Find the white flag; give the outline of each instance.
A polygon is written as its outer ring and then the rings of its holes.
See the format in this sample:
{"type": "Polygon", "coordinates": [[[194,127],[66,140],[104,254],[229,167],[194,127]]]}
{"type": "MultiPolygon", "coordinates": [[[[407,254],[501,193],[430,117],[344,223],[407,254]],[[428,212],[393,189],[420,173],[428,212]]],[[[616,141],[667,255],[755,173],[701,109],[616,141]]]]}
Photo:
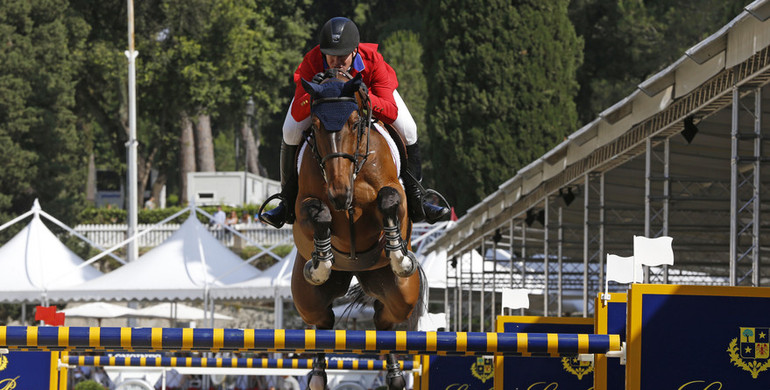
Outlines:
{"type": "Polygon", "coordinates": [[[637,262],[647,266],[674,265],[674,256],[672,246],[672,237],[664,236],[656,238],[648,238],[641,236],[634,236],[634,256],[637,262]]]}
{"type": "Polygon", "coordinates": [[[611,254],[607,254],[607,264],[606,275],[607,279],[620,283],[643,282],[643,270],[641,264],[635,261],[634,257],[623,257],[611,254]],[[635,266],[637,270],[633,270],[635,266]]]}
{"type": "Polygon", "coordinates": [[[529,309],[529,300],[528,295],[529,291],[525,289],[519,289],[503,288],[502,293],[502,307],[505,308],[506,307],[512,309],[522,309],[520,308],[529,309]]]}

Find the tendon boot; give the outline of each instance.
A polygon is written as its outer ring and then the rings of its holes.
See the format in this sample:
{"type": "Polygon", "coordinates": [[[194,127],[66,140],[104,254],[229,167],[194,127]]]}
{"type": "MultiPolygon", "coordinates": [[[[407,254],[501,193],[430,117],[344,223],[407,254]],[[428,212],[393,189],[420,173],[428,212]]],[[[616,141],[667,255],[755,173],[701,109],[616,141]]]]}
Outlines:
{"type": "Polygon", "coordinates": [[[297,145],[289,145],[282,141],[280,155],[280,172],[282,189],[280,194],[277,194],[268,199],[268,201],[276,197],[282,199],[278,206],[259,215],[261,221],[274,227],[280,228],[286,223],[293,224],[295,217],[294,212],[294,208],[298,190],[298,179],[296,169],[296,159],[297,145]]]}
{"type": "Polygon", "coordinates": [[[449,214],[450,210],[445,207],[424,201],[424,189],[420,183],[422,179],[421,160],[419,147],[416,143],[411,145],[406,145],[407,157],[407,167],[401,175],[407,198],[407,206],[410,218],[414,222],[418,222],[425,221],[432,224],[449,214]]]}

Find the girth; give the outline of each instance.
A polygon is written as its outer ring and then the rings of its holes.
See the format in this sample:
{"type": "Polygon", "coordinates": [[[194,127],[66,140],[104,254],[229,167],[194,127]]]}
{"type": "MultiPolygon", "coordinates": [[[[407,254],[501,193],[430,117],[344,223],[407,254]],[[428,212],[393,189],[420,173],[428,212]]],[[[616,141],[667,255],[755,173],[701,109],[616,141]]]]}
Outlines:
{"type": "Polygon", "coordinates": [[[385,239],[384,235],[381,235],[379,241],[370,248],[362,252],[355,252],[356,259],[352,259],[349,253],[340,251],[332,246],[332,253],[334,257],[334,262],[333,269],[343,271],[354,271],[352,272],[368,270],[375,266],[377,262],[381,259],[385,244],[385,239]]]}

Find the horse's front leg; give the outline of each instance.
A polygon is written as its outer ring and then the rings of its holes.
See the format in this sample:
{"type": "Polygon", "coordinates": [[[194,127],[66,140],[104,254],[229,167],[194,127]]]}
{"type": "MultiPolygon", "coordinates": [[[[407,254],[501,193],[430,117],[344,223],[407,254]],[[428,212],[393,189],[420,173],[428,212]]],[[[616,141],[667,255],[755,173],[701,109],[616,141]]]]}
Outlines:
{"type": "Polygon", "coordinates": [[[401,197],[395,188],[385,186],[379,190],[377,200],[378,207],[383,215],[383,229],[385,233],[386,243],[385,247],[386,255],[390,260],[391,267],[394,273],[400,277],[407,277],[412,275],[417,268],[417,260],[415,255],[407,249],[407,245],[401,236],[398,213],[401,203],[401,197]]]}
{"type": "Polygon", "coordinates": [[[304,201],[300,209],[301,217],[305,220],[309,221],[313,227],[314,233],[313,232],[314,249],[312,256],[306,263],[304,267],[304,276],[308,283],[315,285],[321,285],[327,281],[331,272],[333,263],[333,258],[331,242],[331,233],[330,228],[332,220],[329,208],[317,198],[310,198],[304,201]]]}

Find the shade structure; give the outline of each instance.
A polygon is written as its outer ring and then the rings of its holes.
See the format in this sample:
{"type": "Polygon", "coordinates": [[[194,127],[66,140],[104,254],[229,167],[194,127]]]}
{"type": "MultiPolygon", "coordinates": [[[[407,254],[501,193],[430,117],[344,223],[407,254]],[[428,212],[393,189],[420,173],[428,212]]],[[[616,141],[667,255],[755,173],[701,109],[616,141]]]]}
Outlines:
{"type": "MultiPolygon", "coordinates": [[[[137,317],[156,318],[174,318],[178,320],[191,321],[197,321],[206,319],[206,313],[204,310],[179,303],[175,303],[175,309],[172,305],[172,303],[166,302],[135,310],[136,311],[132,314],[137,317]]],[[[223,314],[222,314],[214,313],[214,318],[220,320],[231,320],[234,318],[223,314]]]]}
{"type": "MultiPolygon", "coordinates": [[[[84,260],[78,256],[63,244],[42,222],[39,214],[35,211],[29,224],[4,245],[0,249],[0,302],[42,302],[50,295],[52,290],[80,284],[98,277],[103,274],[90,265],[83,266],[84,260]]],[[[36,204],[34,210],[40,207],[36,204]]]]}
{"type": "Polygon", "coordinates": [[[212,287],[241,282],[258,276],[260,271],[247,263],[216,240],[191,212],[190,216],[174,234],[161,244],[134,261],[100,277],[79,285],[57,291],[51,298],[66,300],[160,300],[165,301],[202,299],[212,287]]]}
{"type": "Polygon", "coordinates": [[[433,251],[422,257],[421,265],[427,279],[428,285],[431,288],[445,289],[447,284],[447,252],[444,250],[440,251],[433,251]]]}
{"type": "Polygon", "coordinates": [[[105,318],[118,318],[133,315],[136,311],[135,309],[105,302],[90,302],[75,307],[63,309],[64,310],[59,311],[65,313],[65,317],[92,318],[104,319],[105,318]]]}
{"type": "Polygon", "coordinates": [[[218,299],[249,299],[272,298],[276,297],[285,298],[291,298],[291,278],[294,261],[297,252],[295,246],[289,254],[256,277],[242,282],[221,286],[215,286],[211,288],[210,294],[211,298],[218,299]]]}

